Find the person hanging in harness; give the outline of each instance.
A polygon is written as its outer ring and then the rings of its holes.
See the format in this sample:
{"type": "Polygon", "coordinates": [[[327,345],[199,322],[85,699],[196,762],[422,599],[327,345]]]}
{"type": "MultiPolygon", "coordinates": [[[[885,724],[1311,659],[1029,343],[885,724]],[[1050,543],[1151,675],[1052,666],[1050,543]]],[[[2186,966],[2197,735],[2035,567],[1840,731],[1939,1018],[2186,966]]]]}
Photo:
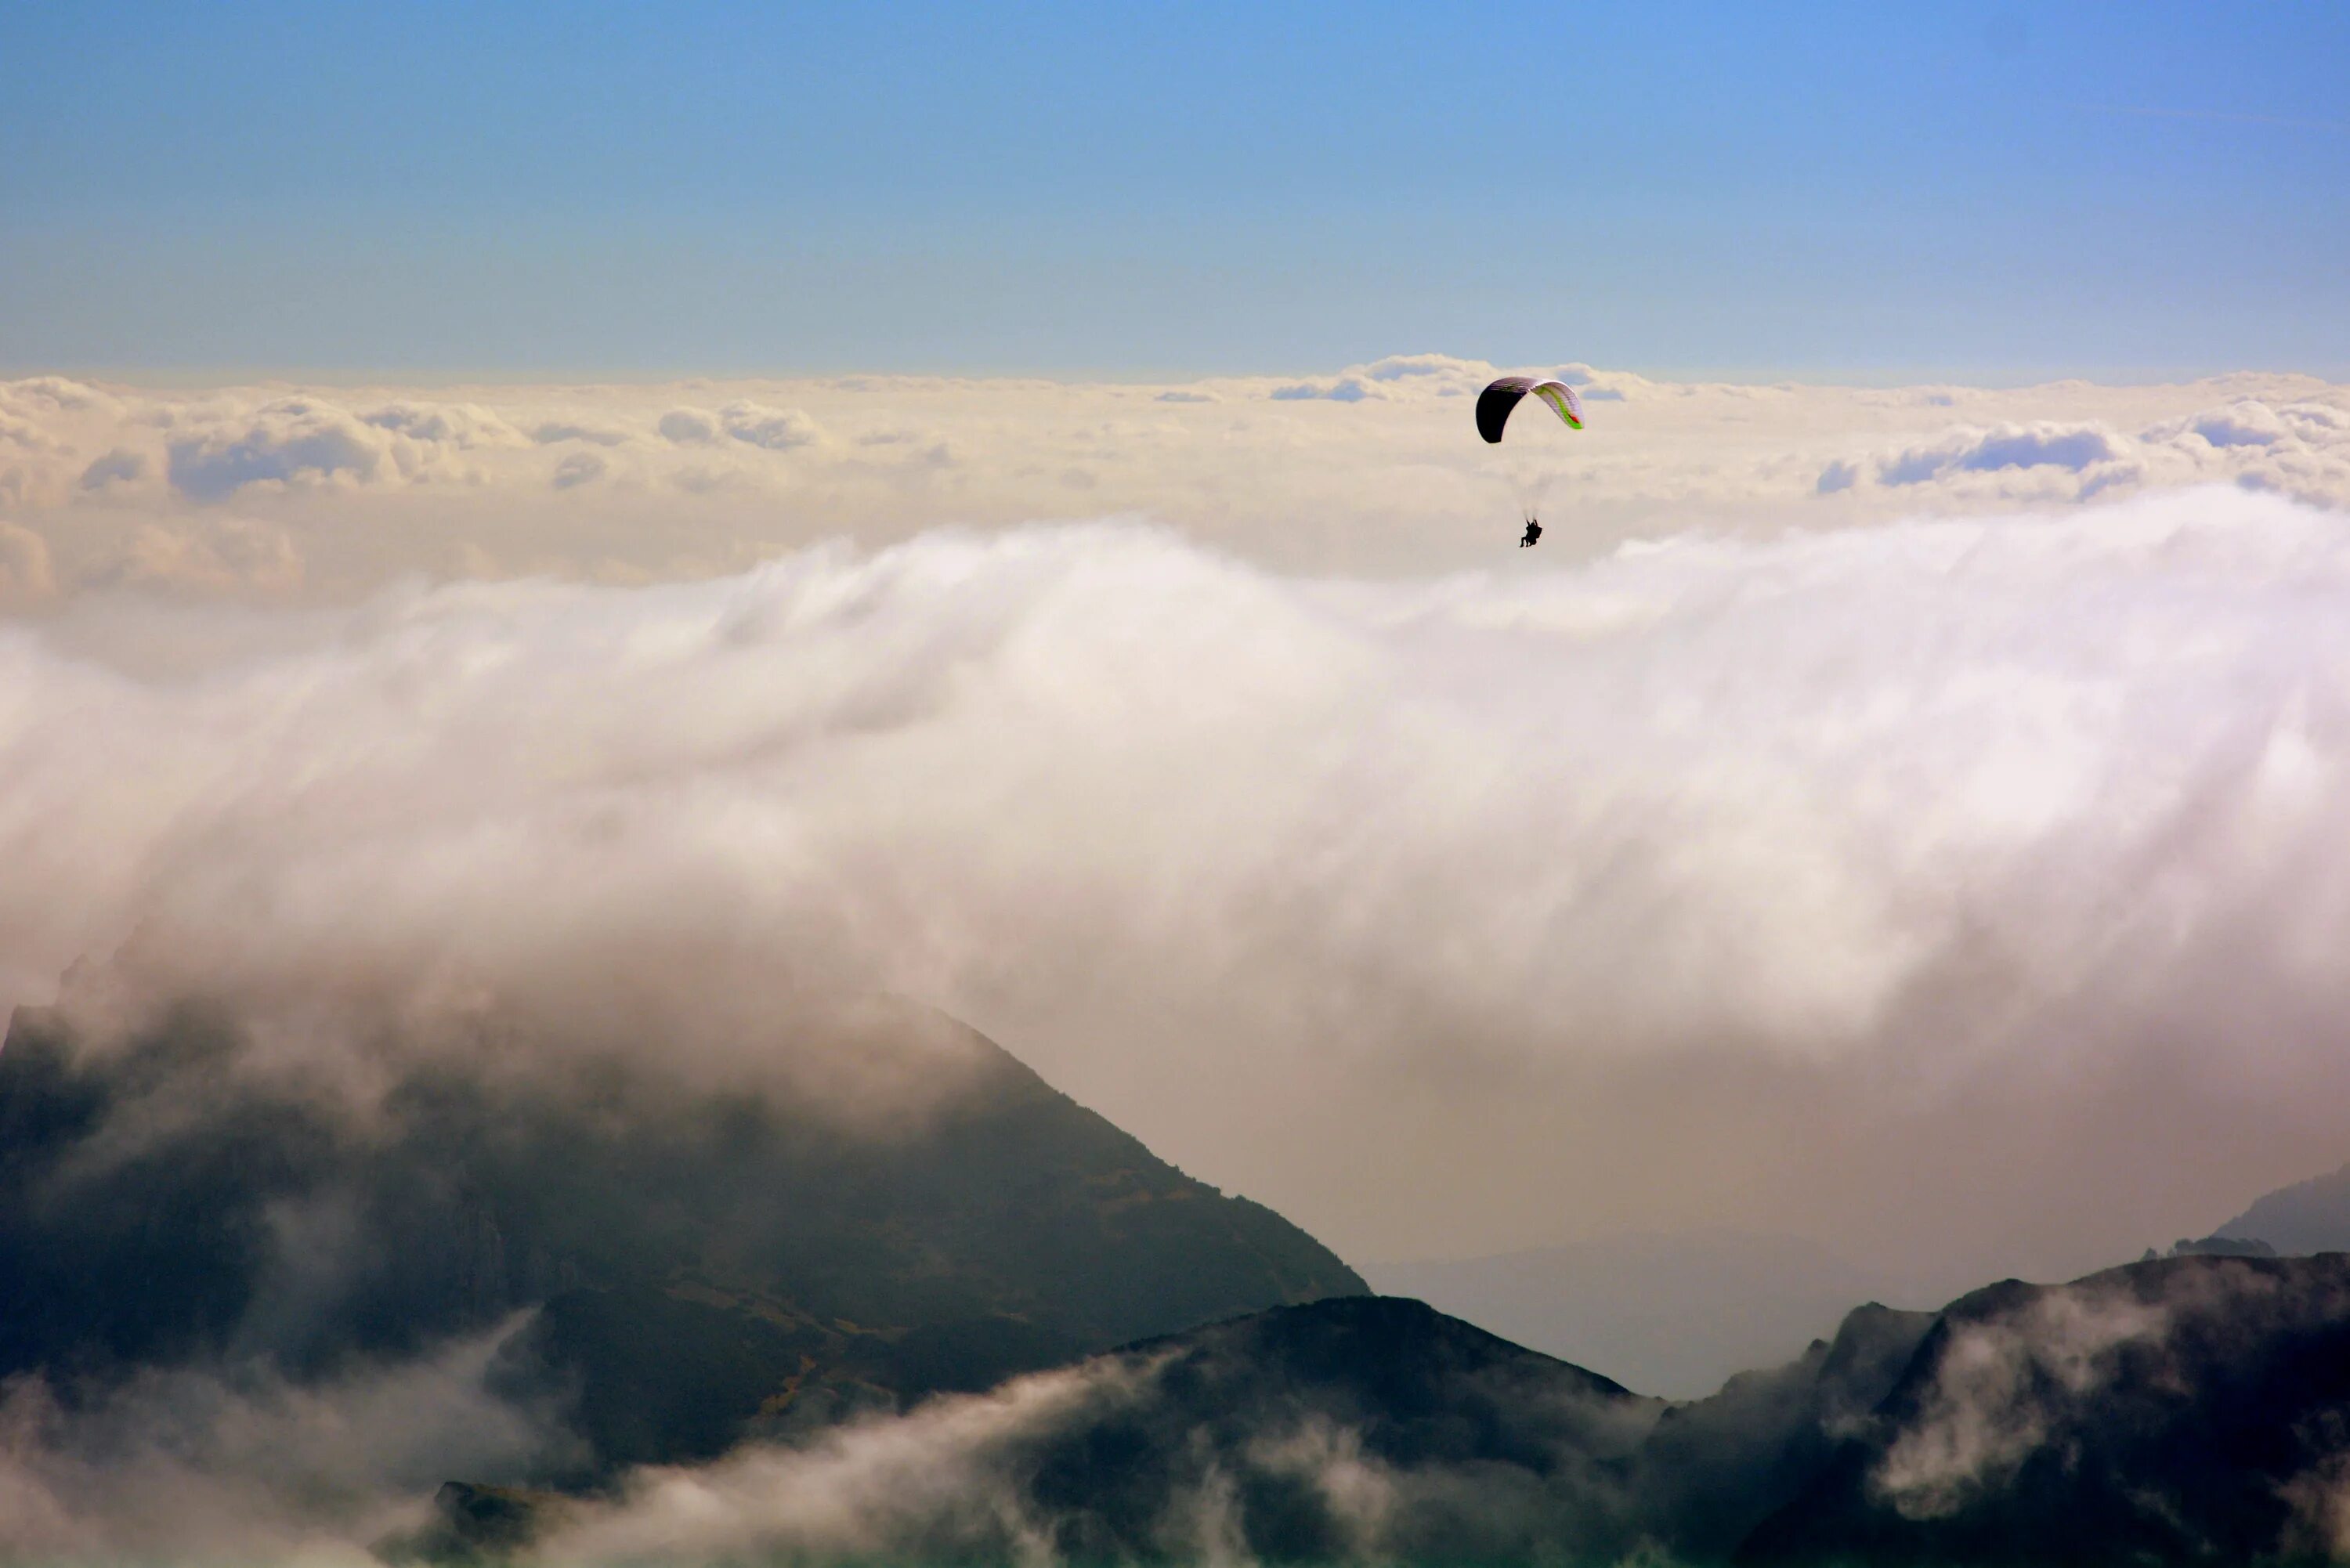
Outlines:
{"type": "Polygon", "coordinates": [[[1543,531],[1541,524],[1530,516],[1526,522],[1524,534],[1519,543],[1521,548],[1533,546],[1538,544],[1543,531]]]}

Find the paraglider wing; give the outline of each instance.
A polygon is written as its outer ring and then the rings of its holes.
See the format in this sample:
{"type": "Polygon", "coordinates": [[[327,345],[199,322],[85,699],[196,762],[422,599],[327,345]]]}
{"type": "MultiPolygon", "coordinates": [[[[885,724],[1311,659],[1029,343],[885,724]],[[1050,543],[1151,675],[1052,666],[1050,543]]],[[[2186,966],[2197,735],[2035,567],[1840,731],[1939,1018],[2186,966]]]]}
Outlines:
{"type": "Polygon", "coordinates": [[[1474,414],[1480,433],[1488,443],[1500,443],[1507,420],[1521,400],[1531,392],[1551,407],[1571,429],[1583,429],[1580,400],[1572,388],[1558,380],[1512,375],[1493,380],[1480,395],[1474,414]]]}
{"type": "Polygon", "coordinates": [[[1534,384],[1533,379],[1525,377],[1505,377],[1494,380],[1480,393],[1475,411],[1476,424],[1481,434],[1487,443],[1498,443],[1502,439],[1504,426],[1510,414],[1534,384]]]}
{"type": "Polygon", "coordinates": [[[1583,428],[1582,412],[1579,398],[1572,388],[1558,380],[1544,380],[1533,389],[1533,394],[1543,399],[1570,428],[1579,431],[1583,428]]]}

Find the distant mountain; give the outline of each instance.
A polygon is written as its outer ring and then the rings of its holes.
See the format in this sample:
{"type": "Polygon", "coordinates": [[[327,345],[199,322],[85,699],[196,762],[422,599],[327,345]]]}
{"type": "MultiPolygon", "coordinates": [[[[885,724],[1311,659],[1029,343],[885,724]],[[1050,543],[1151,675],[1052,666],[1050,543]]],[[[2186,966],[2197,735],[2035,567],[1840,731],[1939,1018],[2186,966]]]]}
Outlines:
{"type": "Polygon", "coordinates": [[[131,1043],[90,1051],[54,1015],[19,1012],[0,1054],[0,1374],[41,1370],[57,1382],[117,1378],[156,1366],[257,1357],[298,1378],[365,1358],[394,1358],[534,1308],[501,1376],[566,1393],[600,1467],[711,1456],[749,1433],[822,1425],[859,1408],[888,1407],[1239,1313],[1367,1289],[1338,1258],[1274,1212],[1190,1179],[974,1034],[968,1085],[914,1129],[860,1133],[786,1096],[691,1089],[617,1064],[552,1080],[451,1064],[411,1065],[369,1116],[354,1119],[327,1096],[243,1068],[234,1023],[188,1008],[131,1043]]]}
{"type": "Polygon", "coordinates": [[[2256,1200],[2245,1211],[2214,1230],[2214,1238],[2262,1241],[2283,1255],[2300,1255],[2350,1251],[2350,1164],[2336,1171],[2273,1191],[2256,1200]]]}
{"type": "Polygon", "coordinates": [[[1783,1361],[1836,1324],[1853,1303],[1887,1294],[1887,1285],[1814,1242],[1794,1238],[1718,1231],[1633,1235],[1469,1260],[1370,1264],[1363,1272],[1381,1293],[1412,1296],[1528,1346],[1605,1371],[1636,1388],[1673,1397],[1694,1397],[1711,1392],[1735,1372],[1783,1361]]]}

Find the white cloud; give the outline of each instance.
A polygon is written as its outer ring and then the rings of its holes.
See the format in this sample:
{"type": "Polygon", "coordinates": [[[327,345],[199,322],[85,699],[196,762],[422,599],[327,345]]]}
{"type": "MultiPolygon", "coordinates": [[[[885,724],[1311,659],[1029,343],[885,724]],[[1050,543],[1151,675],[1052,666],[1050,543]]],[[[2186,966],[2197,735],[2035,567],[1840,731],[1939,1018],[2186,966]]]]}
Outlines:
{"type": "Polygon", "coordinates": [[[909,1416],[871,1419],[827,1433],[802,1448],[750,1445],[707,1467],[653,1468],[632,1474],[616,1496],[574,1509],[533,1552],[536,1560],[567,1563],[915,1557],[942,1542],[958,1550],[978,1542],[1016,1562],[1054,1562],[1051,1517],[1038,1509],[1021,1472],[1024,1444],[1134,1398],[1141,1368],[1102,1362],[1018,1379],[986,1396],[934,1399],[909,1416]]]}
{"type": "Polygon", "coordinates": [[[625,444],[629,438],[620,431],[572,421],[553,421],[539,424],[532,432],[532,439],[542,444],[576,441],[601,446],[613,447],[625,444]]]}
{"type": "Polygon", "coordinates": [[[21,526],[0,520],[0,609],[26,607],[48,598],[57,589],[48,546],[42,535],[21,526]]]}
{"type": "Polygon", "coordinates": [[[78,483],[83,490],[99,490],[112,484],[135,483],[145,476],[148,464],[142,453],[117,447],[95,460],[84,471],[78,483]]]}
{"type": "Polygon", "coordinates": [[[1433,353],[1387,357],[1362,368],[1362,375],[1372,381],[1388,382],[1425,378],[1439,378],[1451,381],[1489,379],[1491,368],[1480,362],[1433,353]]]}
{"type": "Polygon", "coordinates": [[[213,430],[174,441],[170,446],[169,472],[172,483],[183,494],[198,502],[221,502],[248,485],[366,482],[389,466],[390,448],[382,432],[338,407],[312,398],[287,398],[263,406],[237,428],[213,430]]]}
{"type": "Polygon", "coordinates": [[[1280,570],[1420,574],[1490,562],[1513,548],[1528,489],[1539,489],[1548,531],[1539,561],[1591,557],[1625,538],[1696,528],[1734,535],[1885,521],[1912,510],[1961,513],[2068,503],[2215,481],[2269,490],[2323,505],[2350,505],[2350,395],[2301,377],[2231,377],[2176,388],[1853,389],[1656,382],[1578,364],[1555,368],[1583,389],[1590,428],[1538,448],[1488,449],[1470,430],[1467,402],[1496,367],[1424,352],[1374,360],[1327,375],[1135,386],[906,377],[652,386],[155,389],[88,387],[51,378],[0,384],[0,510],[46,540],[60,591],[106,579],[138,526],[223,503],[285,528],[308,565],[303,593],[341,598],[409,573],[444,574],[457,559],[490,558],[533,576],[671,577],[733,568],[747,559],[837,536],[882,545],[942,521],[989,528],[1106,514],[1144,515],[1280,570]],[[556,486],[538,451],[594,448],[607,464],[598,482],[556,486]],[[2189,427],[2199,421],[2235,443],[2217,446],[2189,427]],[[1850,472],[1834,508],[1814,498],[1850,472]],[[1951,427],[1937,412],[1957,405],[1970,422],[1951,427]]]}
{"type": "Polygon", "coordinates": [[[490,1363],[504,1335],[490,1334],[392,1368],[359,1368],[308,1386],[295,1386],[262,1366],[148,1371],[117,1386],[79,1389],[64,1400],[36,1377],[0,1384],[0,1555],[12,1561],[175,1560],[366,1563],[365,1543],[427,1519],[431,1493],[452,1470],[488,1480],[515,1475],[527,1466],[575,1457],[544,1413],[512,1405],[488,1392],[490,1363]]]}
{"type": "Polygon", "coordinates": [[[300,588],[305,566],[299,550],[284,529],[246,518],[207,516],[164,523],[140,523],[117,556],[87,575],[86,581],[92,586],[237,595],[252,592],[283,596],[300,588]]]}
{"type": "Polygon", "coordinates": [[[1300,382],[1274,388],[1268,395],[1275,400],[1316,400],[1344,402],[1356,402],[1380,398],[1386,395],[1377,385],[1357,377],[1346,377],[1331,382],[1300,382]]]}
{"type": "MultiPolygon", "coordinates": [[[[1876,524],[1756,540],[1688,534],[1576,565],[1379,581],[1274,573],[1139,525],[945,532],[870,554],[836,545],[723,577],[620,590],[539,582],[411,587],[347,610],[126,612],[95,597],[0,634],[0,979],[11,999],[39,999],[73,960],[132,946],[154,973],[287,992],[327,974],[432,996],[463,981],[581,1005],[623,983],[681,1019],[790,971],[855,977],[971,1018],[1161,1150],[1369,1256],[1547,1241],[1578,1230],[1705,1221],[1838,1232],[1853,1251],[1922,1236],[1950,1258],[2028,1243],[2061,1267],[2193,1224],[2168,1210],[2230,1173],[2245,1192],[2332,1160],[2350,912],[2350,536],[2338,514],[2219,487],[2017,516],[1876,524]],[[1366,1179],[1346,1150],[1408,1137],[1393,1182],[1366,1179]],[[2173,1116],[2204,1148],[2190,1183],[2163,1154],[2173,1116]],[[1978,1169],[1985,1123],[2032,1134],[1978,1169]]],[[[214,533],[137,539],[120,577],[284,590],[302,556],[223,520],[214,533]]]]}
{"type": "Polygon", "coordinates": [[[2121,1352],[2133,1346],[2158,1345],[2173,1329],[2172,1314],[2160,1301],[2138,1301],[2126,1284],[2077,1284],[2047,1292],[2013,1320],[1960,1321],[1941,1345],[1916,1420],[1895,1440],[1869,1478],[1870,1490],[1910,1520],[1947,1517],[1985,1489],[2002,1485],[2051,1438],[2048,1389],[2077,1400],[2115,1377],[2121,1352]]]}
{"type": "Polygon", "coordinates": [[[2148,432],[2148,440],[2174,439],[2180,434],[2191,433],[2213,448],[2243,447],[2267,447],[2287,438],[2288,432],[2283,421],[2264,403],[2244,400],[2223,409],[2205,411],[2189,419],[2148,432]]]}
{"type": "Polygon", "coordinates": [[[446,444],[461,449],[520,445],[527,439],[499,416],[476,403],[434,404],[402,400],[369,410],[359,416],[363,422],[423,441],[446,444]]]}
{"type": "Polygon", "coordinates": [[[2069,425],[2043,421],[2028,425],[2005,425],[1986,431],[1960,427],[1933,444],[1910,449],[1878,463],[1879,481],[1891,485],[1915,485],[1953,472],[1994,472],[2000,470],[2053,466],[2077,473],[2126,457],[2126,444],[2112,432],[2095,425],[2069,425]]]}
{"type": "Polygon", "coordinates": [[[718,421],[702,410],[678,409],[662,415],[658,423],[659,433],[675,444],[703,444],[716,440],[719,429],[718,421]]]}
{"type": "Polygon", "coordinates": [[[785,452],[814,445],[823,439],[823,431],[803,412],[797,410],[777,410],[740,399],[721,410],[720,418],[726,433],[736,440],[771,452],[785,452]]]}
{"type": "Polygon", "coordinates": [[[552,480],[553,488],[563,491],[591,483],[605,476],[609,467],[606,460],[595,453],[583,452],[567,454],[556,464],[552,480]]]}

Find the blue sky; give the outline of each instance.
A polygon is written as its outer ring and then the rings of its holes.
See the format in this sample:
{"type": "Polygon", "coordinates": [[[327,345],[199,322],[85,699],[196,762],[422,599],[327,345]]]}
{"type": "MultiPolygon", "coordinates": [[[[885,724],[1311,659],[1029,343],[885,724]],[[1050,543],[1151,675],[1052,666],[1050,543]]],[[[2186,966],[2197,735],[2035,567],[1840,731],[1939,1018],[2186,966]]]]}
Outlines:
{"type": "Polygon", "coordinates": [[[125,371],[478,372],[511,376],[888,369],[1130,374],[1297,369],[1428,348],[1519,364],[1578,359],[1660,372],[1890,379],[2167,376],[2245,367],[2350,373],[2350,5],[1509,6],[1466,20],[1460,6],[1343,5],[13,5],[0,11],[0,366],[125,371]]]}

